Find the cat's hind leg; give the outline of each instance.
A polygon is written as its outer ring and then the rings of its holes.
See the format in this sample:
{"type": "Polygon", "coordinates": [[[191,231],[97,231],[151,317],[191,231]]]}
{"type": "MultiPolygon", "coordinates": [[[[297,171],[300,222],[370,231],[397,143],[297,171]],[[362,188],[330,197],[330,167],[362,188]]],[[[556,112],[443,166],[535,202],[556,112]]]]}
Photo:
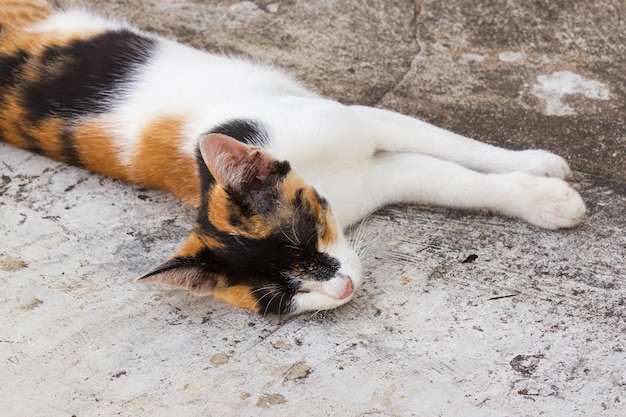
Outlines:
{"type": "Polygon", "coordinates": [[[400,152],[388,152],[379,154],[371,160],[361,173],[363,200],[357,205],[347,203],[343,214],[343,224],[353,223],[368,213],[388,204],[397,203],[413,203],[465,209],[487,210],[523,219],[536,226],[551,229],[571,227],[579,223],[585,211],[585,206],[581,198],[571,186],[560,179],[535,176],[524,172],[498,173],[485,174],[467,168],[452,162],[421,154],[400,152]]]}
{"type": "Polygon", "coordinates": [[[413,152],[426,154],[442,159],[455,162],[466,167],[480,172],[491,173],[499,173],[521,171],[535,175],[565,179],[571,176],[571,172],[565,160],[557,155],[541,150],[512,151],[470,139],[411,117],[386,110],[363,106],[350,106],[356,117],[374,138],[377,150],[387,152],[413,152]]]}

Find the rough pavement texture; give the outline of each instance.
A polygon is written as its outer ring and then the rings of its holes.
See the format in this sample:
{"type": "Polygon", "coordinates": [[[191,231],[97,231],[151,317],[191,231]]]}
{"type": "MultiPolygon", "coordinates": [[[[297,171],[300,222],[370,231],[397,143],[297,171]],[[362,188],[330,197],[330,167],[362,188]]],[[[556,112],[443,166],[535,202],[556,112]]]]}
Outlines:
{"type": "Polygon", "coordinates": [[[343,102],[376,105],[409,114],[469,136],[511,148],[545,147],[566,157],[576,171],[574,184],[588,204],[588,215],[578,228],[553,233],[497,216],[398,205],[374,214],[353,237],[357,246],[370,246],[363,256],[365,283],[355,300],[342,309],[276,322],[167,288],[134,284],[130,280],[171,254],[187,233],[194,214],[165,192],[142,189],[70,167],[0,144],[0,315],[0,410],[7,416],[178,415],[276,416],[280,415],[419,416],[483,415],[622,416],[626,407],[626,281],[626,74],[626,5],[622,0],[577,1],[367,1],[293,0],[281,2],[114,0],[105,3],[92,0],[83,2],[200,48],[242,54],[286,67],[318,91],[343,102]]]}

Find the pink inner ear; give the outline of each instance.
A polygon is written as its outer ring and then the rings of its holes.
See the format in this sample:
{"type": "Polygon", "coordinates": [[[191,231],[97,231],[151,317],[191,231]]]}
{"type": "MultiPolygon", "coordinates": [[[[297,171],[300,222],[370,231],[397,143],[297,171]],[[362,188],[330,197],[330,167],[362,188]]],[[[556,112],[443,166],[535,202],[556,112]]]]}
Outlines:
{"type": "Polygon", "coordinates": [[[259,156],[260,161],[257,165],[257,174],[256,178],[261,179],[259,180],[264,181],[272,174],[276,174],[277,170],[272,163],[274,159],[269,157],[266,153],[260,151],[259,156]]]}
{"type": "Polygon", "coordinates": [[[254,148],[244,144],[228,136],[220,134],[210,134],[203,138],[200,143],[200,147],[203,158],[205,158],[205,162],[216,162],[218,158],[225,156],[230,160],[236,163],[241,163],[248,159],[251,153],[254,152],[254,148]]]}
{"type": "Polygon", "coordinates": [[[205,162],[209,170],[218,181],[226,185],[237,188],[252,181],[255,177],[263,182],[276,170],[271,167],[275,159],[258,147],[252,147],[242,143],[231,137],[220,134],[209,134],[200,140],[200,151],[205,162]]]}

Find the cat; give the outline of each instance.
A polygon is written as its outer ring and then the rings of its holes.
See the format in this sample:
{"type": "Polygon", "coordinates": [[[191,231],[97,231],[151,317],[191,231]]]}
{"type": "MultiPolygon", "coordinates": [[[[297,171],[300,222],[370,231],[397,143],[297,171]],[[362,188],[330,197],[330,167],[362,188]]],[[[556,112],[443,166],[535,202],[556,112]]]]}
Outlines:
{"type": "Polygon", "coordinates": [[[198,295],[211,294],[219,300],[260,314],[285,315],[335,308],[350,301],[362,282],[361,263],[342,230],[380,207],[395,203],[429,204],[464,209],[488,210],[521,219],[548,230],[578,225],[586,210],[582,199],[565,180],[572,174],[563,158],[542,150],[510,151],[475,141],[407,116],[377,108],[344,104],[317,95],[280,70],[241,59],[204,52],[80,9],[56,10],[42,0],[0,0],[0,140],[81,168],[145,186],[169,190],[187,204],[198,208],[198,215],[190,235],[175,254],[138,281],[179,285],[198,295]]]}

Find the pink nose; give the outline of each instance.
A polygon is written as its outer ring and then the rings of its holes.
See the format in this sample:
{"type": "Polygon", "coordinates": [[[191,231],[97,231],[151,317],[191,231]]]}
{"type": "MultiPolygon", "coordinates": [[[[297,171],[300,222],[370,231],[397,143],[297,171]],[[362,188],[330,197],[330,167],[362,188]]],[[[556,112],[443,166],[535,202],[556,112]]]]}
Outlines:
{"type": "Polygon", "coordinates": [[[345,276],[345,277],[347,281],[346,287],[344,293],[338,298],[342,300],[347,298],[352,294],[354,290],[354,286],[352,280],[349,276],[345,276]]]}

